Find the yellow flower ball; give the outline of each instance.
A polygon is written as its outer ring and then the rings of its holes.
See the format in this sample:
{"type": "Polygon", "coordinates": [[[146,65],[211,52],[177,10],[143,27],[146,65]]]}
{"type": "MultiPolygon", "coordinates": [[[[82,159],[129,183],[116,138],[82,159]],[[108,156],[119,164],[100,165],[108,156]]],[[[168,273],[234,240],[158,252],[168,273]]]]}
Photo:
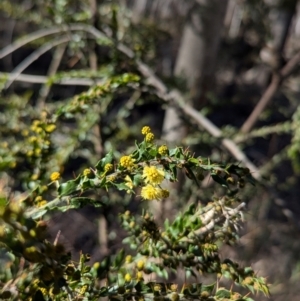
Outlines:
{"type": "Polygon", "coordinates": [[[35,198],[35,202],[39,202],[42,201],[43,197],[42,199],[42,196],[38,196],[35,198]]]}
{"type": "Polygon", "coordinates": [[[51,133],[56,129],[56,125],[54,124],[48,124],[50,125],[46,125],[45,130],[47,133],[51,133]]]}
{"type": "Polygon", "coordinates": [[[39,126],[41,123],[41,121],[39,120],[34,120],[32,123],[33,126],[39,126]]]}
{"type": "Polygon", "coordinates": [[[144,186],[141,191],[141,195],[144,199],[149,200],[158,200],[162,198],[162,189],[159,188],[149,184],[145,186],[144,186]]]}
{"type": "Polygon", "coordinates": [[[146,135],[151,132],[151,128],[148,126],[144,126],[141,131],[142,134],[145,135],[146,135]]]}
{"type": "Polygon", "coordinates": [[[32,143],[36,142],[37,141],[37,137],[35,136],[30,136],[28,139],[29,142],[32,143]]]}
{"type": "Polygon", "coordinates": [[[58,172],[53,172],[50,176],[50,180],[52,181],[56,181],[60,179],[60,173],[58,172]]]}
{"type": "Polygon", "coordinates": [[[145,140],[147,140],[145,141],[150,143],[153,142],[154,138],[155,138],[153,133],[149,132],[151,133],[146,134],[145,140]]]}
{"type": "Polygon", "coordinates": [[[126,282],[130,282],[132,279],[131,275],[128,273],[124,276],[124,278],[126,282]]]}
{"type": "Polygon", "coordinates": [[[145,183],[156,184],[161,184],[161,183],[164,179],[164,175],[165,175],[164,171],[161,169],[156,168],[155,166],[145,166],[143,170],[143,178],[145,179],[145,183]]]}
{"type": "Polygon", "coordinates": [[[131,255],[127,255],[125,258],[125,262],[127,263],[131,263],[132,261],[132,256],[131,255]]]}
{"type": "Polygon", "coordinates": [[[46,205],[48,202],[45,200],[40,201],[37,205],[37,207],[41,207],[46,205]]]}
{"type": "Polygon", "coordinates": [[[163,145],[158,148],[158,153],[161,155],[167,155],[168,153],[168,147],[165,145],[163,145]]]}
{"type": "Polygon", "coordinates": [[[124,156],[120,158],[120,164],[121,166],[126,168],[130,168],[134,166],[134,161],[136,161],[129,156],[124,156]]]}
{"type": "Polygon", "coordinates": [[[143,273],[140,271],[138,271],[136,275],[136,279],[139,281],[143,280],[143,273]]]}
{"type": "Polygon", "coordinates": [[[145,261],[143,260],[139,260],[136,265],[137,269],[140,271],[142,271],[143,270],[145,265],[145,261]]]}
{"type": "Polygon", "coordinates": [[[84,168],[83,175],[87,177],[90,175],[92,174],[90,173],[92,173],[90,169],[86,168],[85,170],[84,168]]]}
{"type": "Polygon", "coordinates": [[[113,170],[113,164],[109,163],[105,164],[104,168],[105,172],[109,172],[113,170]]]}
{"type": "Polygon", "coordinates": [[[31,176],[31,180],[35,181],[36,180],[40,177],[39,176],[38,174],[34,174],[31,176]]]}

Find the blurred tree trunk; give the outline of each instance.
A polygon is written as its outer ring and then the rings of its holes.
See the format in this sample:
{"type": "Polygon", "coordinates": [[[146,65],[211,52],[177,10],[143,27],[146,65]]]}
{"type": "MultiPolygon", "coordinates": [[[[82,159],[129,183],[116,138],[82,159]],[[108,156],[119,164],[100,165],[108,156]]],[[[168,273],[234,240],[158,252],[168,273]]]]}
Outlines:
{"type": "MultiPolygon", "coordinates": [[[[227,3],[227,0],[205,0],[195,4],[190,11],[183,32],[174,71],[174,76],[183,76],[186,80],[193,106],[198,109],[202,108],[205,104],[207,100],[207,94],[213,86],[214,76],[220,42],[227,3]]],[[[163,138],[169,142],[176,142],[182,140],[186,133],[179,116],[174,108],[169,107],[166,112],[163,128],[163,138]]]]}

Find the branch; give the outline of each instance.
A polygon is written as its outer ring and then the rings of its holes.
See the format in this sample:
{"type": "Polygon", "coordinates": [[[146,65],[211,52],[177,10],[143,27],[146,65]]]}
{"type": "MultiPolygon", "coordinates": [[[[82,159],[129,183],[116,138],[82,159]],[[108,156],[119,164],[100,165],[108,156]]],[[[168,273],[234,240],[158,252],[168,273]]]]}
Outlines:
{"type": "MultiPolygon", "coordinates": [[[[63,85],[86,86],[90,86],[96,84],[100,84],[104,81],[102,80],[93,80],[86,78],[71,78],[67,79],[60,79],[54,82],[54,84],[63,85]]],[[[37,75],[24,74],[20,74],[17,78],[14,79],[14,81],[21,82],[36,84],[43,84],[48,83],[50,77],[37,75]]],[[[14,76],[14,74],[10,73],[8,73],[0,72],[0,78],[3,77],[4,79],[11,80],[14,76]]]]}
{"type": "Polygon", "coordinates": [[[287,78],[294,70],[296,66],[300,60],[300,51],[294,55],[278,73],[273,74],[271,82],[266,90],[263,94],[256,106],[248,118],[244,123],[241,128],[241,133],[248,133],[253,127],[257,121],[262,112],[271,100],[285,78],[287,78]]]}
{"type": "MultiPolygon", "coordinates": [[[[49,77],[55,75],[58,69],[64,54],[67,45],[66,43],[57,47],[54,53],[53,58],[51,62],[49,67],[47,76],[49,77]]],[[[46,83],[41,87],[41,88],[39,92],[39,97],[37,101],[37,107],[42,108],[44,107],[47,97],[50,92],[51,86],[46,83]]]]}
{"type": "Polygon", "coordinates": [[[0,51],[0,59],[1,59],[18,49],[23,46],[33,41],[46,36],[61,32],[62,29],[58,27],[54,27],[54,28],[47,29],[43,29],[28,35],[18,40],[4,48],[0,51]]]}
{"type": "Polygon", "coordinates": [[[56,40],[53,40],[45,44],[36,50],[27,57],[12,71],[10,80],[8,80],[5,86],[6,90],[13,82],[25,69],[42,55],[51,49],[61,44],[63,44],[67,42],[71,39],[69,36],[64,36],[56,40]]]}
{"type": "MultiPolygon", "coordinates": [[[[176,105],[188,116],[192,118],[196,122],[198,126],[202,127],[214,137],[221,137],[221,130],[217,127],[208,119],[199,112],[194,109],[185,102],[182,94],[176,90],[169,91],[168,89],[161,79],[156,76],[152,69],[145,64],[140,60],[135,58],[134,52],[129,48],[123,44],[117,42],[117,49],[131,59],[134,59],[138,69],[147,80],[148,84],[155,88],[159,97],[167,102],[172,102],[176,105]]],[[[222,139],[221,143],[236,159],[244,163],[246,167],[248,167],[256,179],[260,179],[261,177],[258,168],[250,162],[250,161],[246,156],[232,140],[228,139],[222,139]]],[[[109,31],[105,34],[98,30],[93,26],[80,24],[71,24],[70,26],[62,28],[53,28],[53,33],[59,29],[60,29],[60,32],[69,31],[84,31],[90,34],[97,39],[109,39],[113,44],[114,42],[109,31]]]]}

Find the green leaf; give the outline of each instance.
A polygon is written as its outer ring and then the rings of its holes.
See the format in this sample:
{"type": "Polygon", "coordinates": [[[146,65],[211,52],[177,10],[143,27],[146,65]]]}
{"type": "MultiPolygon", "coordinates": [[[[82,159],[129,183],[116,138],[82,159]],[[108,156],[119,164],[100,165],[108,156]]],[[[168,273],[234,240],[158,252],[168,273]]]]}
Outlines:
{"type": "Polygon", "coordinates": [[[199,166],[199,159],[197,158],[191,157],[193,158],[189,158],[188,161],[188,162],[192,163],[196,166],[199,166]]]}
{"type": "Polygon", "coordinates": [[[4,197],[0,197],[0,208],[3,207],[5,207],[7,203],[7,199],[4,197]]]}
{"type": "Polygon", "coordinates": [[[190,284],[186,286],[183,293],[188,296],[191,297],[197,297],[201,294],[202,284],[200,283],[192,283],[194,284],[190,284]]]}
{"type": "Polygon", "coordinates": [[[224,288],[220,288],[216,293],[216,297],[221,298],[230,298],[231,296],[231,295],[230,291],[229,291],[224,288]]]}
{"type": "Polygon", "coordinates": [[[198,187],[200,187],[200,186],[197,179],[192,170],[190,167],[185,165],[186,172],[186,176],[191,179],[194,180],[198,187]]]}
{"type": "Polygon", "coordinates": [[[142,175],[140,174],[136,174],[135,176],[134,174],[133,181],[134,186],[138,186],[142,183],[143,179],[142,175]]]}
{"type": "Polygon", "coordinates": [[[119,268],[123,262],[125,257],[125,252],[123,248],[116,257],[114,263],[114,267],[119,268]]]}
{"type": "Polygon", "coordinates": [[[34,220],[38,219],[45,215],[49,210],[47,208],[46,206],[46,208],[36,211],[35,213],[31,215],[31,218],[34,220]]]}
{"type": "Polygon", "coordinates": [[[70,200],[70,204],[69,208],[74,209],[82,208],[83,207],[87,205],[91,205],[94,204],[94,200],[90,198],[86,197],[75,197],[70,200]]]}
{"type": "Polygon", "coordinates": [[[104,168],[106,164],[114,162],[113,161],[113,151],[111,150],[106,156],[99,161],[97,163],[95,167],[100,174],[104,172],[104,168]]]}
{"type": "Polygon", "coordinates": [[[75,192],[79,190],[78,187],[78,185],[80,181],[80,176],[74,180],[71,180],[65,183],[63,183],[59,186],[58,190],[59,196],[65,196],[70,195],[75,192]]]}
{"type": "Polygon", "coordinates": [[[116,186],[118,190],[122,191],[120,190],[126,190],[126,191],[131,189],[126,185],[124,184],[126,183],[122,183],[116,184],[114,182],[114,186],[116,186]]]}
{"type": "Polygon", "coordinates": [[[177,151],[177,148],[173,148],[175,149],[170,149],[169,152],[169,156],[171,157],[175,155],[177,151]]]}
{"type": "Polygon", "coordinates": [[[215,283],[208,285],[202,285],[201,290],[201,292],[206,291],[210,294],[212,294],[213,291],[215,287],[215,283]]]}
{"type": "Polygon", "coordinates": [[[211,175],[214,181],[220,184],[224,187],[229,188],[229,186],[225,179],[222,178],[215,174],[213,174],[211,175]]]}

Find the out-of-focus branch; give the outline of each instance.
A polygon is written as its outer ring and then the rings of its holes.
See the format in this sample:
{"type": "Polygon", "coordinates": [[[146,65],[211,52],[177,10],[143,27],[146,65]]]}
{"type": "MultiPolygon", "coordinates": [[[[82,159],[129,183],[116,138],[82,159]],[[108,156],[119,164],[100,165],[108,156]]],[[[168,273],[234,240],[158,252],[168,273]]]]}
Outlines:
{"type": "Polygon", "coordinates": [[[47,29],[43,29],[35,32],[31,34],[26,35],[25,37],[21,38],[13,43],[9,45],[1,50],[0,51],[0,59],[1,59],[6,56],[23,46],[31,42],[43,37],[57,33],[61,32],[61,28],[57,27],[52,27],[54,28],[47,29]]]}
{"type": "Polygon", "coordinates": [[[259,118],[262,112],[271,100],[282,83],[284,79],[288,77],[294,70],[297,65],[300,61],[300,52],[297,52],[285,65],[278,73],[273,74],[271,82],[268,87],[265,91],[254,109],[248,118],[244,123],[241,128],[241,133],[248,133],[253,127],[259,118]]]}
{"type": "Polygon", "coordinates": [[[51,49],[61,44],[63,44],[69,41],[70,41],[70,36],[63,36],[58,39],[50,41],[50,42],[45,44],[32,53],[25,59],[12,71],[11,76],[11,77],[7,82],[5,86],[7,89],[14,81],[25,69],[42,55],[51,49]]]}
{"type": "MultiPolygon", "coordinates": [[[[67,44],[62,44],[56,48],[54,55],[49,67],[47,77],[55,75],[58,69],[64,54],[67,44]]],[[[50,91],[51,87],[50,85],[44,84],[41,88],[39,93],[39,97],[37,101],[37,106],[40,108],[44,107],[45,102],[48,95],[50,91]]]]}
{"type": "MultiPolygon", "coordinates": [[[[86,78],[71,78],[67,79],[60,79],[54,82],[54,84],[60,85],[89,86],[96,84],[100,84],[104,81],[93,79],[93,80],[86,78]]],[[[20,74],[14,81],[27,83],[36,84],[44,84],[48,82],[50,77],[37,75],[24,74],[20,74]]],[[[5,79],[10,80],[14,77],[14,74],[10,73],[8,73],[0,72],[0,79],[1,77],[5,79]]]]}

